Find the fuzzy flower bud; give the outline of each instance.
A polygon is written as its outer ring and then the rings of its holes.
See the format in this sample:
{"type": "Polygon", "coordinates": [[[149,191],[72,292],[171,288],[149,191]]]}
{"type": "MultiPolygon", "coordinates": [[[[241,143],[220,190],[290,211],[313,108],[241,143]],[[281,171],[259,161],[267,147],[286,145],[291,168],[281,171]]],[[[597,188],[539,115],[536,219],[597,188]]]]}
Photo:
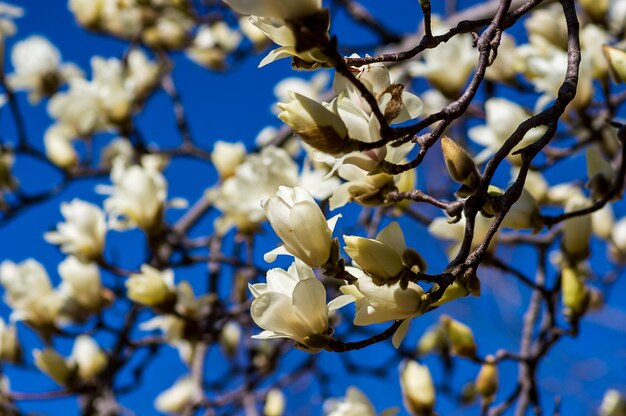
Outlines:
{"type": "Polygon", "coordinates": [[[475,381],[475,391],[485,398],[485,400],[492,400],[497,392],[499,383],[498,370],[493,356],[486,356],[486,362],[482,365],[475,381]]]}
{"type": "Polygon", "coordinates": [[[475,356],[477,348],[473,333],[469,327],[453,319],[446,315],[442,315],[440,318],[440,324],[446,333],[450,342],[451,352],[456,355],[470,358],[475,356]]]}
{"type": "Polygon", "coordinates": [[[480,175],[474,162],[470,155],[460,146],[455,142],[447,137],[443,137],[441,141],[441,146],[447,169],[452,179],[468,187],[470,192],[474,190],[480,185],[480,175]]]}
{"type": "Polygon", "coordinates": [[[430,372],[427,366],[421,365],[415,361],[406,361],[401,364],[400,375],[400,381],[405,408],[413,415],[418,416],[427,416],[432,415],[435,403],[435,390],[430,372]]]}

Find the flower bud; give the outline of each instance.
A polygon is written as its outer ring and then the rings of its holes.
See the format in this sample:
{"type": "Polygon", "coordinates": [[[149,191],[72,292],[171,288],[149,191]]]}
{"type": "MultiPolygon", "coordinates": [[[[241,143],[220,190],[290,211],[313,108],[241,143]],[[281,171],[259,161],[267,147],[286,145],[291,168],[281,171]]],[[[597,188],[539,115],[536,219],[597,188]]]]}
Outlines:
{"type": "Polygon", "coordinates": [[[448,346],[448,339],[445,331],[440,325],[429,327],[427,330],[420,338],[417,345],[417,352],[420,357],[431,352],[442,353],[448,346]]]}
{"type": "Polygon", "coordinates": [[[366,272],[371,276],[375,284],[381,285],[400,274],[404,267],[403,260],[403,255],[406,249],[404,236],[400,227],[397,222],[393,222],[379,233],[376,239],[370,239],[353,236],[344,236],[344,240],[346,244],[345,249],[346,253],[366,272]]]}
{"type": "MultiPolygon", "coordinates": [[[[586,258],[589,254],[589,246],[592,230],[591,215],[583,215],[574,217],[564,221],[562,243],[562,249],[568,258],[575,262],[586,258]]],[[[590,205],[589,201],[581,195],[571,197],[566,204],[565,209],[565,213],[574,212],[586,208],[590,205]]]]}
{"type": "Polygon", "coordinates": [[[588,291],[581,279],[578,271],[570,267],[566,267],[561,274],[562,303],[574,317],[582,316],[587,308],[589,297],[588,291]]]}
{"type": "MultiPolygon", "coordinates": [[[[289,92],[290,101],[286,103],[279,103],[278,107],[281,111],[277,117],[291,127],[307,144],[325,153],[332,154],[338,154],[346,151],[347,128],[335,109],[330,109],[314,100],[293,92],[289,92]]],[[[337,101],[332,102],[336,105],[337,101]]]]}
{"type": "Polygon", "coordinates": [[[609,64],[609,70],[613,79],[617,83],[621,83],[626,81],[626,52],[620,49],[606,45],[602,47],[605,56],[609,64]]]}
{"type": "Polygon", "coordinates": [[[69,9],[74,15],[79,24],[90,29],[94,29],[98,27],[101,14],[101,10],[103,6],[103,0],[69,0],[69,9]]]}
{"type": "Polygon", "coordinates": [[[211,154],[211,160],[219,174],[221,179],[225,179],[233,175],[236,169],[244,160],[246,153],[245,147],[242,142],[230,143],[222,141],[217,141],[211,154]]]}
{"type": "Polygon", "coordinates": [[[452,354],[464,357],[472,358],[476,355],[477,347],[472,331],[469,327],[453,319],[446,315],[442,315],[440,318],[440,324],[448,337],[452,354]]]}
{"type": "Polygon", "coordinates": [[[72,144],[72,140],[75,136],[74,130],[70,127],[60,124],[55,124],[48,128],[44,135],[44,141],[46,156],[52,163],[62,169],[70,169],[78,164],[78,155],[72,144]]]}
{"type": "Polygon", "coordinates": [[[241,328],[239,324],[232,321],[228,321],[223,327],[219,337],[220,344],[224,352],[227,356],[231,357],[235,355],[239,346],[239,343],[241,339],[241,328]]]}
{"type": "Polygon", "coordinates": [[[72,371],[63,357],[54,350],[50,348],[47,348],[43,350],[34,350],[33,354],[34,358],[34,363],[36,367],[51,378],[60,385],[65,385],[72,375],[72,371]]]}
{"type": "Polygon", "coordinates": [[[497,392],[499,383],[498,371],[497,366],[494,362],[494,356],[486,356],[486,362],[482,365],[475,381],[475,390],[488,401],[492,400],[497,392]]]}
{"type": "Polygon", "coordinates": [[[12,323],[7,325],[4,320],[0,317],[0,360],[12,363],[20,363],[22,360],[22,349],[18,339],[15,324],[12,323]]]}
{"type": "Polygon", "coordinates": [[[144,264],[141,268],[141,273],[137,274],[131,274],[126,284],[128,298],[134,302],[148,306],[159,306],[171,300],[174,295],[173,287],[174,275],[171,270],[160,271],[151,266],[144,264]]]}
{"type": "MultiPolygon", "coordinates": [[[[332,230],[318,205],[308,191],[299,187],[292,188],[281,186],[275,196],[261,202],[261,204],[272,227],[283,242],[285,250],[311,267],[317,267],[326,263],[330,256],[332,244],[332,230]]],[[[280,251],[271,251],[265,255],[265,260],[271,262],[280,251]]]]}
{"type": "Polygon", "coordinates": [[[541,230],[543,226],[543,221],[539,211],[539,207],[536,200],[529,192],[524,189],[520,197],[512,206],[506,215],[501,226],[516,229],[532,229],[535,233],[541,230]]]}
{"type": "Polygon", "coordinates": [[[284,412],[285,408],[285,403],[286,401],[285,396],[281,390],[276,388],[273,388],[268,392],[263,410],[263,416],[282,416],[284,412]]]}
{"type": "Polygon", "coordinates": [[[401,364],[400,375],[400,381],[405,408],[414,416],[428,416],[433,414],[433,410],[435,403],[435,390],[430,372],[427,366],[421,365],[415,361],[406,361],[401,364]]]}
{"type": "Polygon", "coordinates": [[[78,376],[84,381],[90,381],[104,370],[108,361],[107,355],[103,352],[95,341],[90,336],[82,335],[76,338],[70,359],[77,366],[78,376]]]}
{"type": "Polygon", "coordinates": [[[443,137],[441,140],[441,146],[447,169],[452,179],[470,188],[471,191],[475,190],[480,184],[480,175],[474,162],[470,155],[460,146],[455,142],[447,137],[443,137]]]}

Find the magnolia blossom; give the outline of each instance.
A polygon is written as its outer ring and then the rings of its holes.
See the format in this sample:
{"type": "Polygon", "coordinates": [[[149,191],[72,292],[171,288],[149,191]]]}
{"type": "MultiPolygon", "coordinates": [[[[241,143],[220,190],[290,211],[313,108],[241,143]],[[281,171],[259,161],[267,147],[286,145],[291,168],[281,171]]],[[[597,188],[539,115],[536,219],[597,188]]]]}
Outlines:
{"type": "Polygon", "coordinates": [[[246,154],[246,149],[243,143],[240,142],[232,143],[221,141],[217,141],[214,146],[214,150],[211,154],[211,160],[222,179],[225,179],[235,174],[236,168],[244,161],[246,154]]]}
{"type": "Polygon", "coordinates": [[[62,283],[59,289],[61,294],[77,303],[81,309],[90,312],[97,312],[110,301],[111,293],[103,288],[98,267],[92,263],[83,263],[75,257],[71,256],[66,258],[63,262],[59,264],[58,269],[62,279],[62,283]]]}
{"type": "Polygon", "coordinates": [[[60,245],[61,251],[67,254],[72,254],[83,260],[89,261],[99,259],[103,252],[106,230],[106,224],[104,214],[98,206],[79,199],[74,199],[70,202],[61,204],[61,212],[66,222],[58,222],[56,231],[49,232],[44,234],[44,238],[50,243],[60,245]]]}
{"type": "Polygon", "coordinates": [[[270,41],[266,34],[262,31],[256,26],[252,24],[247,16],[241,16],[238,21],[240,31],[249,39],[254,46],[257,51],[263,50],[270,42],[270,41]]]}
{"type": "MultiPolygon", "coordinates": [[[[440,217],[434,219],[429,226],[428,230],[431,235],[442,240],[450,240],[454,242],[448,250],[448,256],[451,260],[457,254],[461,246],[465,231],[466,223],[465,216],[455,223],[450,223],[448,218],[440,217]]],[[[488,218],[478,212],[475,221],[474,233],[471,245],[472,248],[476,248],[484,239],[490,227],[493,222],[493,218],[488,218]]],[[[496,247],[497,234],[495,235],[487,249],[492,250],[496,247]]]]}
{"type": "MultiPolygon", "coordinates": [[[[410,74],[415,77],[422,76],[426,77],[431,84],[449,98],[456,98],[467,81],[478,60],[478,52],[472,45],[473,39],[468,33],[456,36],[432,49],[428,49],[423,52],[423,61],[411,63],[409,67],[410,74]]],[[[447,29],[438,16],[433,16],[432,28],[434,36],[446,33],[447,29]]]]}
{"type": "Polygon", "coordinates": [[[181,413],[196,401],[200,399],[202,395],[202,390],[198,382],[191,377],[187,377],[178,380],[173,386],[159,394],[154,403],[157,410],[166,413],[181,413]]]}
{"type": "Polygon", "coordinates": [[[70,126],[62,124],[54,124],[46,130],[44,137],[44,141],[46,156],[53,164],[64,170],[68,170],[74,167],[78,164],[79,160],[78,154],[73,144],[73,140],[76,136],[76,131],[70,126]]]}
{"type": "Polygon", "coordinates": [[[244,0],[229,0],[225,2],[239,13],[246,15],[251,15],[281,19],[285,20],[308,16],[320,11],[322,7],[322,0],[304,0],[287,2],[279,0],[262,0],[258,1],[244,0]]]}
{"type": "Polygon", "coordinates": [[[269,262],[273,261],[277,254],[289,254],[296,257],[311,267],[319,267],[328,261],[332,246],[332,232],[339,216],[334,217],[328,221],[315,201],[308,191],[300,187],[290,188],[281,186],[275,196],[263,201],[262,206],[273,229],[282,240],[284,245],[266,254],[264,259],[269,262]]]}
{"type": "Polygon", "coordinates": [[[232,29],[224,22],[217,22],[211,25],[207,25],[200,27],[191,45],[186,52],[190,59],[199,64],[208,68],[217,69],[222,69],[225,65],[227,54],[232,52],[237,49],[242,37],[241,33],[232,29]]]}
{"type": "Polygon", "coordinates": [[[118,158],[122,160],[121,164],[127,165],[131,165],[135,159],[136,155],[135,149],[128,139],[123,137],[119,137],[110,141],[102,150],[100,156],[100,165],[104,167],[110,168],[113,166],[113,162],[118,158]]]}
{"type": "MultiPolygon", "coordinates": [[[[339,398],[331,398],[324,401],[323,407],[324,415],[327,416],[377,416],[377,413],[373,405],[366,395],[361,390],[351,385],[346,391],[345,397],[339,398]]],[[[380,413],[380,416],[392,416],[398,413],[398,409],[392,408],[393,409],[388,409],[380,413]]]]}
{"type": "Polygon", "coordinates": [[[326,304],[326,291],[323,284],[315,277],[313,270],[301,262],[297,260],[286,271],[279,269],[271,269],[267,274],[267,283],[248,285],[254,298],[251,307],[251,314],[255,323],[265,330],[252,338],[264,339],[279,338],[291,338],[313,351],[324,349],[328,334],[328,314],[354,300],[351,296],[341,296],[326,304]]]}
{"type": "Polygon", "coordinates": [[[346,285],[341,287],[342,293],[353,296],[356,301],[356,312],[354,320],[355,325],[363,326],[395,320],[404,320],[394,335],[392,341],[396,348],[400,345],[407,333],[411,319],[422,314],[424,290],[414,282],[409,282],[407,289],[402,289],[399,283],[380,286],[376,285],[370,276],[357,267],[347,267],[346,271],[358,279],[354,285],[346,285]]]}
{"type": "MultiPolygon", "coordinates": [[[[290,94],[295,93],[309,98],[318,101],[324,92],[331,76],[326,72],[318,72],[308,80],[296,77],[288,77],[277,83],[274,88],[274,94],[279,102],[287,102],[291,99],[290,94]]],[[[280,112],[278,106],[275,106],[271,109],[276,113],[280,112]]]]}
{"type": "MultiPolygon", "coordinates": [[[[591,216],[587,215],[583,215],[568,219],[564,222],[562,234],[562,249],[566,255],[573,259],[580,260],[586,258],[589,254],[589,247],[592,230],[592,223],[591,216]]],[[[591,201],[582,196],[575,196],[568,200],[565,206],[565,212],[572,212],[587,208],[591,205],[591,201]]]]}
{"type": "Polygon", "coordinates": [[[110,195],[104,202],[105,209],[110,217],[109,226],[114,229],[122,230],[134,227],[138,227],[148,232],[160,223],[167,196],[167,183],[164,177],[157,169],[146,166],[138,165],[127,166],[120,160],[116,160],[111,171],[111,180],[114,186],[101,186],[97,188],[98,192],[110,195]]]}
{"type": "Polygon", "coordinates": [[[599,416],[623,416],[626,412],[626,397],[617,390],[613,389],[608,389],[604,394],[600,407],[599,412],[599,416]]]}
{"type": "Polygon", "coordinates": [[[377,234],[375,239],[370,239],[353,236],[344,236],[344,240],[346,244],[345,251],[353,260],[361,268],[369,274],[374,282],[378,284],[383,284],[388,280],[399,275],[404,268],[403,256],[406,250],[406,245],[403,233],[397,222],[392,222],[377,234]]]}
{"type": "Polygon", "coordinates": [[[402,363],[400,369],[400,381],[405,408],[412,414],[417,415],[432,415],[435,402],[435,390],[430,372],[427,366],[421,365],[415,361],[409,360],[402,363]]]}
{"type": "Polygon", "coordinates": [[[35,327],[44,329],[54,325],[59,315],[62,305],[62,298],[52,287],[47,273],[40,263],[30,258],[19,265],[7,260],[0,264],[0,282],[5,290],[4,301],[13,309],[11,320],[24,320],[35,327]]]}
{"type": "Polygon", "coordinates": [[[193,26],[193,20],[185,13],[179,10],[172,8],[167,8],[141,32],[142,38],[145,43],[153,48],[174,49],[174,50],[183,48],[188,44],[189,36],[189,32],[193,26]]]}
{"type": "Polygon", "coordinates": [[[61,64],[61,57],[59,51],[44,37],[33,35],[15,44],[11,54],[11,59],[15,72],[8,77],[8,81],[13,88],[19,90],[26,90],[30,92],[29,99],[32,103],[37,103],[42,97],[52,95],[64,81],[83,75],[79,68],[72,64],[61,64]]]}
{"type": "MultiPolygon", "coordinates": [[[[472,141],[485,147],[485,149],[476,156],[475,160],[479,163],[486,161],[489,157],[495,154],[516,129],[518,125],[531,117],[531,114],[514,102],[500,98],[490,98],[485,103],[486,125],[482,125],[473,127],[468,130],[468,135],[472,141]]],[[[514,148],[512,152],[525,147],[535,142],[542,136],[545,131],[545,127],[540,127],[529,130],[524,137],[514,148]]]]}
{"type": "Polygon", "coordinates": [[[223,214],[216,222],[215,226],[217,234],[223,234],[232,227],[236,226],[240,232],[248,232],[254,230],[266,217],[260,204],[262,200],[274,195],[281,185],[294,186],[298,184],[298,167],[285,150],[274,146],[263,148],[260,153],[248,155],[242,163],[236,167],[234,175],[224,180],[220,187],[209,191],[206,195],[223,214]]]}
{"type": "Polygon", "coordinates": [[[135,274],[131,274],[129,278],[126,282],[127,292],[128,298],[135,302],[149,306],[158,306],[170,300],[174,295],[174,274],[172,270],[161,271],[149,265],[145,264],[141,268],[141,273],[135,274]]]}
{"type": "Polygon", "coordinates": [[[615,223],[611,235],[612,249],[614,256],[620,261],[626,261],[626,216],[615,223]]]}
{"type": "Polygon", "coordinates": [[[91,380],[99,374],[105,369],[108,362],[108,356],[100,348],[94,339],[86,335],[81,335],[76,338],[69,361],[71,363],[77,368],[77,372],[80,378],[85,381],[91,380]]]}

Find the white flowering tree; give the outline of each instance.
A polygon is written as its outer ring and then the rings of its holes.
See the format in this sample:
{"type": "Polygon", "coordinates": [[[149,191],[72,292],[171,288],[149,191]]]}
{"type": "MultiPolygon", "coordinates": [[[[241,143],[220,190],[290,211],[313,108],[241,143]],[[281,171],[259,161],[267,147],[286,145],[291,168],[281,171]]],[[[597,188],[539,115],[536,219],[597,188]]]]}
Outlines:
{"type": "Polygon", "coordinates": [[[626,0],[485,0],[461,8],[454,0],[414,2],[415,32],[400,34],[359,0],[71,0],[51,0],[41,7],[66,7],[85,32],[124,41],[124,54],[112,57],[93,55],[89,69],[62,60],[62,51],[44,37],[18,31],[23,8],[0,2],[0,53],[7,56],[1,73],[3,128],[0,138],[0,278],[6,314],[0,321],[0,415],[28,414],[30,401],[45,401],[43,409],[53,415],[58,398],[76,397],[72,409],[82,415],[141,415],[155,412],[126,399],[131,394],[149,395],[158,412],[187,415],[322,415],[548,414],[626,415],[624,367],[625,314],[623,273],[626,262],[626,209],[621,201],[626,171],[626,125],[620,121],[626,96],[626,0]],[[238,137],[222,142],[205,130],[201,141],[195,136],[188,106],[176,83],[176,63],[187,59],[211,72],[228,70],[239,62],[253,60],[265,68],[233,76],[228,88],[247,100],[241,114],[267,111],[250,92],[238,89],[237,76],[260,80],[280,59],[289,59],[295,74],[275,85],[274,124],[261,130],[255,142],[238,137]],[[20,232],[56,247],[64,258],[55,264],[33,252],[24,258],[8,258],[3,251],[20,232]],[[582,372],[604,370],[605,381],[590,398],[575,397],[565,380],[587,390],[586,378],[567,368],[591,360],[582,372]],[[336,15],[368,32],[377,42],[368,46],[349,45],[337,34],[336,15]],[[156,123],[175,123],[178,145],[145,134],[139,121],[144,116],[156,123]],[[30,115],[45,111],[52,120],[41,137],[30,134],[30,115]],[[11,223],[31,214],[47,219],[48,228],[10,228],[11,223]],[[197,165],[208,166],[212,173],[184,184],[174,172],[192,170],[197,165]],[[154,392],[147,373],[155,369],[168,388],[154,392]],[[150,105],[159,95],[168,97],[167,115],[150,105]],[[359,385],[369,379],[384,380],[375,391],[359,385]],[[587,321],[596,322],[594,339],[585,338],[587,321]],[[133,262],[119,260],[119,252],[135,252],[133,262]],[[175,197],[192,188],[195,202],[175,197]],[[89,191],[73,192],[73,183],[87,183],[89,191]],[[611,342],[617,353],[596,348],[611,342]],[[14,380],[27,371],[29,384],[14,380]],[[51,213],[44,204],[60,200],[51,213]],[[56,174],[37,174],[40,165],[56,174]],[[575,360],[558,351],[576,351],[575,360]]]}

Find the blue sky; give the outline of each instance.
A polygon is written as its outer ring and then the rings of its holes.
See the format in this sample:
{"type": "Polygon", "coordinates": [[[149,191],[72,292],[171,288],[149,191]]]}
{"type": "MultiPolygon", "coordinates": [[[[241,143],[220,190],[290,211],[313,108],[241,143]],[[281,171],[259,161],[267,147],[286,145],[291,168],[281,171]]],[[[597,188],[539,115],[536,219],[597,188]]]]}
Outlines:
{"type": "MultiPolygon", "coordinates": [[[[185,102],[193,135],[200,146],[209,149],[216,140],[242,141],[251,147],[258,131],[267,125],[280,125],[269,109],[274,101],[272,89],[280,79],[296,75],[285,60],[261,69],[256,68],[260,55],[239,62],[229,74],[207,72],[182,56],[176,55],[174,78],[185,102]]],[[[587,415],[597,406],[605,390],[613,386],[626,392],[626,310],[619,296],[626,288],[623,280],[613,288],[607,309],[584,320],[578,340],[563,340],[540,367],[543,404],[549,413],[554,394],[562,394],[562,415],[587,415]]],[[[480,275],[483,280],[483,297],[460,300],[415,321],[404,346],[412,349],[421,333],[445,313],[471,325],[478,341],[481,355],[495,352],[498,348],[517,349],[523,308],[529,297],[528,291],[509,277],[485,270],[480,275]]],[[[14,2],[26,10],[26,16],[18,21],[18,36],[8,41],[7,50],[19,39],[35,33],[47,37],[61,50],[64,60],[74,62],[88,72],[90,56],[120,57],[126,48],[123,42],[85,32],[75,24],[64,0],[21,0],[14,2]]],[[[86,180],[73,185],[60,195],[20,215],[0,228],[0,260],[21,261],[32,256],[45,265],[54,282],[58,281],[56,267],[63,257],[56,248],[44,242],[42,235],[60,220],[59,203],[76,197],[100,203],[103,197],[94,192],[95,180],[86,180]]],[[[378,410],[402,404],[396,370],[389,371],[389,377],[368,377],[347,375],[335,354],[323,352],[321,356],[322,367],[333,375],[327,388],[337,396],[343,394],[349,385],[356,385],[371,397],[378,410]]],[[[154,363],[147,368],[142,389],[121,398],[121,402],[142,415],[156,414],[151,405],[155,395],[172,384],[185,370],[173,348],[163,348],[154,363]]],[[[171,183],[170,196],[196,200],[215,180],[215,171],[203,164],[181,160],[172,163],[166,174],[171,183]]],[[[175,146],[179,139],[171,109],[165,94],[157,94],[137,121],[148,140],[166,146],[175,146]]],[[[414,0],[386,2],[371,0],[362,2],[398,33],[413,32],[421,20],[417,4],[414,0]]],[[[446,259],[443,245],[430,244],[425,229],[403,220],[409,244],[419,249],[433,270],[442,270],[446,259]]],[[[132,232],[109,237],[110,254],[126,265],[136,265],[142,258],[142,240],[140,234],[132,232]]],[[[319,395],[317,387],[308,387],[309,379],[293,385],[288,396],[289,414],[319,414],[319,395]]],[[[19,391],[51,391],[57,389],[51,380],[33,375],[32,369],[6,366],[12,389],[19,391]]],[[[33,161],[19,160],[15,171],[26,190],[35,191],[55,178],[49,169],[33,161]]],[[[43,103],[31,109],[21,93],[19,99],[27,119],[27,128],[30,142],[41,148],[43,132],[51,124],[43,103]]],[[[363,29],[350,23],[339,13],[333,29],[343,44],[369,44],[373,38],[363,29]]],[[[75,400],[63,399],[47,403],[30,401],[23,409],[57,415],[75,414],[75,400]]],[[[384,362],[394,352],[390,343],[351,354],[352,362],[372,365],[384,362]]],[[[512,363],[501,366],[500,400],[513,388],[517,369],[512,363]]],[[[473,378],[479,368],[474,364],[460,362],[453,377],[456,387],[473,378]]],[[[505,258],[532,272],[533,253],[520,249],[505,258]]],[[[441,396],[437,409],[444,415],[476,414],[477,408],[459,409],[441,396]]],[[[0,112],[0,136],[10,142],[15,136],[14,127],[7,111],[0,112]]],[[[212,351],[206,370],[208,379],[218,379],[222,374],[218,351],[212,351]]],[[[22,326],[18,330],[26,350],[42,346],[30,330],[22,326]]],[[[585,171],[579,158],[558,172],[550,172],[549,177],[559,179],[577,171],[585,171]]],[[[593,267],[600,271],[606,268],[601,245],[595,241],[593,267]]],[[[177,277],[192,280],[203,273],[202,266],[177,272],[177,277]]],[[[426,358],[435,378],[441,381],[441,366],[436,358],[426,358]]],[[[292,351],[286,369],[306,359],[305,352],[292,351]]],[[[355,219],[346,215],[337,230],[338,237],[355,219]]],[[[59,340],[57,347],[66,355],[72,346],[67,340],[59,340]]],[[[209,229],[211,221],[205,220],[193,231],[199,234],[209,229]]],[[[123,308],[109,311],[111,322],[119,320],[123,308]]],[[[264,249],[258,248],[255,255],[261,263],[264,249]]],[[[5,319],[10,311],[2,304],[0,312],[5,319]]],[[[419,169],[421,182],[430,172],[419,169]]],[[[270,236],[265,239],[271,247],[277,241],[270,236]]],[[[106,346],[111,339],[97,338],[106,346]]],[[[169,214],[172,220],[180,214],[174,212],[169,214]]],[[[464,7],[474,1],[458,2],[464,7]]],[[[107,137],[102,137],[99,144],[106,143],[107,137]]],[[[617,212],[624,212],[621,203],[617,212]]]]}

